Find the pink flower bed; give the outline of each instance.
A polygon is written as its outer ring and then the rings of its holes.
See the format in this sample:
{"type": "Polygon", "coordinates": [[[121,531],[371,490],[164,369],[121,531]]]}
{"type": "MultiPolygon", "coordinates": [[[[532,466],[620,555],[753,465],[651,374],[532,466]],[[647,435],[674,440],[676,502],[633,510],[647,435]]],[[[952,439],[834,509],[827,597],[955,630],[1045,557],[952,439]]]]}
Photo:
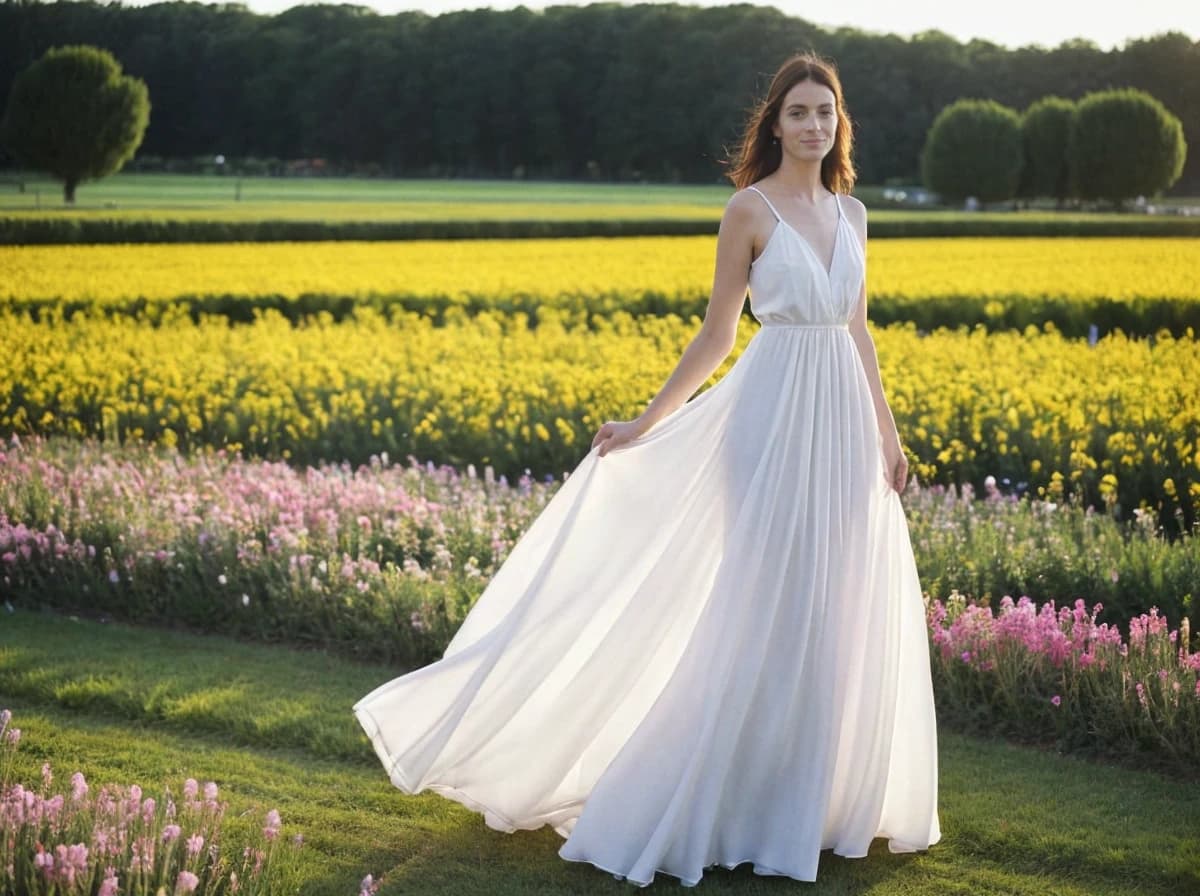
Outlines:
{"type": "Polygon", "coordinates": [[[1200,753],[1200,654],[1190,651],[1190,626],[1187,618],[1173,631],[1155,607],[1130,621],[1127,641],[1116,626],[1095,622],[1102,605],[1095,604],[1090,613],[1081,598],[1071,607],[1056,608],[1052,600],[1038,608],[1027,596],[1002,596],[998,614],[953,592],[945,603],[937,599],[927,603],[927,618],[931,632],[933,666],[938,704],[948,715],[985,721],[1016,734],[1055,733],[1061,744],[1134,754],[1143,751],[1157,753],[1174,762],[1189,763],[1200,753]]]}

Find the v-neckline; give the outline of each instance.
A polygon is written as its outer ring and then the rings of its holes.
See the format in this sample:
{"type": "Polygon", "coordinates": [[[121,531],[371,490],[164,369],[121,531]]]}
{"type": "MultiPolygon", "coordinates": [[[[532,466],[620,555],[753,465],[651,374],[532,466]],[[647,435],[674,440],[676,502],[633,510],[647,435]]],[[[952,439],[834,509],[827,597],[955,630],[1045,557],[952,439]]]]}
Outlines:
{"type": "Polygon", "coordinates": [[[835,231],[830,263],[827,269],[823,263],[810,242],[788,222],[780,217],[777,224],[785,226],[794,234],[809,252],[819,268],[825,272],[827,280],[832,281],[832,272],[837,259],[841,230],[841,215],[839,202],[839,214],[835,227],[835,231]]]}
{"type": "MultiPolygon", "coordinates": [[[[825,273],[827,282],[832,283],[832,276],[833,268],[836,263],[841,239],[842,219],[843,215],[840,203],[840,198],[834,193],[838,213],[835,225],[835,231],[829,267],[827,269],[810,242],[796,229],[771,207],[778,221],[762,251],[751,263],[752,268],[766,254],[774,240],[776,233],[782,225],[792,232],[808,252],[818,267],[825,273]]],[[[756,187],[755,191],[763,195],[756,187]]]]}

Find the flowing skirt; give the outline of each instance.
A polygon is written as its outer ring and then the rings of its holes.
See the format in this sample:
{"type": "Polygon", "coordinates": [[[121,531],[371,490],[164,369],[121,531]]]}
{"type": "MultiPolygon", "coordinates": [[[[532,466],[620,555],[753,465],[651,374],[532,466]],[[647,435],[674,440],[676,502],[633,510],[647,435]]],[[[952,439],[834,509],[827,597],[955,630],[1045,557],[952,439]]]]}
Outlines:
{"type": "Polygon", "coordinates": [[[938,841],[936,729],[923,601],[900,497],[886,482],[875,412],[861,359],[846,328],[761,328],[725,376],[634,441],[602,457],[589,450],[513,548],[438,661],[380,685],[352,707],[394,785],[409,794],[431,789],[480,813],[489,827],[506,832],[551,825],[565,840],[558,854],[646,886],[660,870],[692,886],[709,866],[753,862],[755,872],[815,881],[820,849],[848,857],[865,857],[873,837],[886,837],[892,853],[924,849],[938,841]]]}

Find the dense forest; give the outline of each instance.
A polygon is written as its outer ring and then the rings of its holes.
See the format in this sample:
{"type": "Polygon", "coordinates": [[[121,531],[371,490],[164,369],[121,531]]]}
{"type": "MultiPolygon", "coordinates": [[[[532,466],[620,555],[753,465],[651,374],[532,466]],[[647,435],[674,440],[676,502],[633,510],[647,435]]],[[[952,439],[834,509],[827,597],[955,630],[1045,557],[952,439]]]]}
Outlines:
{"type": "MultiPolygon", "coordinates": [[[[0,5],[0,102],[6,101],[14,75],[54,45],[86,43],[106,48],[149,88],[153,112],[139,156],[182,158],[221,153],[229,158],[324,159],[335,168],[399,176],[450,176],[720,182],[721,160],[734,147],[748,108],[764,93],[775,66],[793,51],[812,49],[837,62],[855,124],[856,158],[861,182],[918,181],[919,154],[927,129],[940,109],[960,96],[994,99],[1019,111],[1047,93],[1076,99],[1091,90],[1130,85],[1150,92],[1183,121],[1187,142],[1200,146],[1200,42],[1174,31],[1105,51],[1086,40],[1012,50],[980,39],[964,43],[936,30],[905,38],[845,28],[828,30],[766,6],[743,4],[712,8],[667,4],[629,6],[601,2],[582,7],[382,15],[355,5],[307,5],[269,16],[254,13],[239,4],[162,3],[146,7],[5,0],[0,5]]],[[[1200,153],[1192,153],[1172,194],[1200,192],[1200,153]]]]}

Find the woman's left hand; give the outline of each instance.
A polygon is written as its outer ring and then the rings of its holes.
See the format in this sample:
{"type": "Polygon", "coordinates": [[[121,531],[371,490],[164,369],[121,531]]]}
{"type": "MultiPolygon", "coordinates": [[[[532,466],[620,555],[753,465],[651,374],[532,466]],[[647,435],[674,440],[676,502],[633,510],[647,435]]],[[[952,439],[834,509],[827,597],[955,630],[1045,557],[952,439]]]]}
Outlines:
{"type": "Polygon", "coordinates": [[[903,492],[907,483],[908,469],[908,462],[898,436],[883,439],[883,449],[885,470],[889,485],[899,493],[903,492]]]}

